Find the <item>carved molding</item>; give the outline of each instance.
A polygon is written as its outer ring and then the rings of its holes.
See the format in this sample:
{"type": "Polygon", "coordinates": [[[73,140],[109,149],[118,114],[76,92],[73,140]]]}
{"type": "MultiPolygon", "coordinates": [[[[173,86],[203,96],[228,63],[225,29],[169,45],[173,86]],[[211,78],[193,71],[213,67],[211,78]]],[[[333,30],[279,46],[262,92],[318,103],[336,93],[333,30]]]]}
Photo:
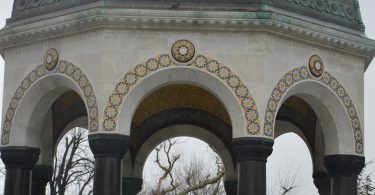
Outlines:
{"type": "Polygon", "coordinates": [[[362,24],[362,20],[359,11],[359,3],[355,0],[344,1],[342,0],[286,0],[287,2],[298,5],[302,7],[320,12],[323,14],[324,13],[332,15],[350,20],[354,20],[360,24],[362,24]]]}
{"type": "Polygon", "coordinates": [[[215,12],[185,11],[135,10],[129,10],[93,9],[81,12],[49,19],[39,22],[30,23],[26,25],[16,26],[9,25],[0,31],[0,53],[8,49],[22,45],[69,35],[79,32],[88,31],[95,29],[108,29],[112,28],[135,29],[144,28],[146,25],[149,30],[184,30],[193,28],[199,31],[234,32],[248,32],[263,31],[283,36],[299,41],[306,42],[310,44],[317,45],[366,58],[366,66],[369,64],[375,53],[375,42],[367,38],[360,34],[346,33],[342,29],[334,30],[335,26],[326,27],[303,20],[274,13],[250,12],[215,12]]]}

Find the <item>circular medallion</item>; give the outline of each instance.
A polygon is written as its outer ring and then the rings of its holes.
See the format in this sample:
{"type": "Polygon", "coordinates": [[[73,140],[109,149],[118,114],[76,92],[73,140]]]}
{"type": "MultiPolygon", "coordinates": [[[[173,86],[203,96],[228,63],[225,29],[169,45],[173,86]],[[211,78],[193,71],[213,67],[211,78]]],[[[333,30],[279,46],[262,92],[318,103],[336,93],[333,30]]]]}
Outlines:
{"type": "Polygon", "coordinates": [[[44,65],[45,69],[49,70],[47,71],[52,71],[56,66],[58,62],[58,54],[56,50],[57,49],[52,48],[50,49],[45,53],[44,60],[44,65]]]}
{"type": "Polygon", "coordinates": [[[173,58],[177,61],[183,63],[185,63],[189,61],[193,58],[195,54],[195,50],[194,46],[190,41],[186,40],[177,40],[173,45],[171,51],[173,58]]]}
{"type": "Polygon", "coordinates": [[[314,55],[310,57],[309,62],[309,69],[311,73],[314,77],[318,77],[322,76],[322,75],[324,71],[324,65],[322,60],[319,55],[314,55]]]}

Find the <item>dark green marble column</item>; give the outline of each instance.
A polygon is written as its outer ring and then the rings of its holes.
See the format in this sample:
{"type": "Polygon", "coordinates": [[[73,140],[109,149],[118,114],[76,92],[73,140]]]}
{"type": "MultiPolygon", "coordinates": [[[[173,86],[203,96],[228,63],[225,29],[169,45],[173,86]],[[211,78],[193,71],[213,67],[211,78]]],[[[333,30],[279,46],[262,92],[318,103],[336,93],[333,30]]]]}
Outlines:
{"type": "Polygon", "coordinates": [[[129,136],[122,135],[118,134],[93,134],[89,136],[89,144],[95,158],[94,186],[93,193],[95,195],[121,195],[121,160],[126,152],[128,147],[129,140],[129,136]]]}
{"type": "Polygon", "coordinates": [[[45,195],[46,187],[47,183],[51,180],[53,173],[53,167],[48,165],[35,165],[32,169],[32,191],[31,195],[45,195]]]}
{"type": "Polygon", "coordinates": [[[359,174],[363,168],[365,164],[365,159],[363,156],[347,155],[329,155],[324,157],[324,162],[325,166],[332,178],[331,181],[331,195],[357,195],[357,179],[359,174]]]}
{"type": "Polygon", "coordinates": [[[4,195],[30,195],[31,191],[31,170],[37,161],[39,157],[40,151],[38,148],[27,147],[15,146],[11,146],[7,147],[3,147],[0,149],[1,153],[1,158],[5,164],[6,172],[4,190],[4,195]]]}
{"type": "Polygon", "coordinates": [[[317,188],[320,195],[331,195],[331,178],[329,174],[327,173],[314,173],[313,175],[314,183],[317,188]]]}
{"type": "Polygon", "coordinates": [[[273,140],[269,139],[261,138],[255,138],[246,137],[242,138],[237,138],[233,140],[233,147],[237,162],[238,182],[237,191],[238,195],[266,195],[266,164],[268,156],[272,153],[273,140]]]}
{"type": "Polygon", "coordinates": [[[225,191],[227,195],[237,195],[237,182],[238,184],[237,180],[226,180],[228,181],[224,181],[224,185],[225,191]]]}
{"type": "Polygon", "coordinates": [[[122,195],[137,195],[142,189],[143,180],[140,178],[123,177],[122,180],[122,195]]]}

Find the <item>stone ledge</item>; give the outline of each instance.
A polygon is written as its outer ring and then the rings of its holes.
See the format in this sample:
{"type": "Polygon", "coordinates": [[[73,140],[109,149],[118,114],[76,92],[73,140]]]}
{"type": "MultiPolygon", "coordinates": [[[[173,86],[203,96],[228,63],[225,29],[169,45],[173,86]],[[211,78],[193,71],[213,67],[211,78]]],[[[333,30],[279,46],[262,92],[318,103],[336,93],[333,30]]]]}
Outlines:
{"type": "Polygon", "coordinates": [[[240,33],[257,32],[262,31],[290,38],[297,41],[302,41],[307,43],[337,50],[354,55],[366,58],[366,69],[375,54],[375,42],[367,38],[362,34],[354,34],[316,24],[309,21],[272,12],[249,12],[185,11],[161,10],[121,9],[114,9],[96,8],[93,9],[58,17],[30,23],[25,25],[16,26],[8,25],[0,31],[0,54],[8,49],[19,46],[87,31],[98,29],[132,29],[155,30],[176,30],[195,31],[236,32],[240,33]]]}

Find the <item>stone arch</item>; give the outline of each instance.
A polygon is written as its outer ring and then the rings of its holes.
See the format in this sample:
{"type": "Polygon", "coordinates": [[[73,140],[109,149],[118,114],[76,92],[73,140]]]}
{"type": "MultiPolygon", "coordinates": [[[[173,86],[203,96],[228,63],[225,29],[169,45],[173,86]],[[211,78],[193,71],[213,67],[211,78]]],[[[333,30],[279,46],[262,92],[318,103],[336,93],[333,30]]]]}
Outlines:
{"type": "MultiPolygon", "coordinates": [[[[98,110],[96,98],[93,88],[88,78],[81,69],[73,64],[66,61],[60,61],[54,69],[50,71],[43,65],[40,65],[35,68],[23,79],[13,95],[4,118],[2,133],[2,145],[7,145],[10,143],[11,133],[19,120],[16,119],[19,118],[26,117],[22,120],[33,117],[42,117],[40,116],[34,116],[40,114],[33,111],[33,108],[46,104],[47,102],[42,101],[36,102],[31,99],[37,97],[48,99],[48,103],[53,104],[52,98],[56,98],[64,92],[70,90],[77,92],[85,103],[88,114],[89,126],[90,131],[94,132],[98,130],[98,110]]],[[[19,125],[26,129],[27,126],[23,125],[19,125]]]]}
{"type": "MultiPolygon", "coordinates": [[[[363,140],[360,120],[357,112],[351,99],[344,88],[336,78],[328,72],[324,72],[320,78],[315,79],[309,72],[308,68],[303,66],[294,69],[290,71],[281,78],[273,89],[266,108],[264,124],[264,133],[269,136],[274,136],[274,128],[277,112],[283,102],[287,97],[287,95],[294,95],[290,93],[303,93],[302,86],[303,84],[305,89],[309,89],[307,87],[319,88],[325,91],[338,101],[333,101],[338,107],[338,109],[342,109],[350,122],[351,123],[345,126],[353,130],[353,136],[351,142],[354,140],[354,149],[357,154],[363,154],[363,140]],[[300,91],[297,91],[299,87],[300,91]],[[296,90],[292,92],[295,88],[296,90]]],[[[323,106],[323,104],[320,100],[314,99],[310,99],[312,101],[323,106]]],[[[341,111],[334,114],[343,114],[341,111]]],[[[327,117],[335,117],[330,114],[327,117]]],[[[318,94],[309,94],[313,96],[318,94]]],[[[326,108],[325,112],[329,112],[326,108]]],[[[333,118],[329,119],[333,122],[333,118]]],[[[309,99],[309,96],[304,99],[309,99]]]]}
{"type": "Polygon", "coordinates": [[[142,178],[144,165],[149,155],[155,147],[164,141],[171,138],[181,136],[186,136],[195,138],[203,141],[211,146],[220,157],[222,159],[226,172],[225,180],[236,180],[237,176],[234,161],[232,157],[231,152],[222,141],[211,132],[201,127],[193,125],[183,124],[179,124],[166,127],[160,130],[152,136],[148,138],[137,153],[134,159],[134,164],[132,163],[132,159],[129,153],[126,154],[123,160],[123,176],[129,177],[142,178]]]}
{"type": "MultiPolygon", "coordinates": [[[[236,105],[239,109],[234,108],[232,113],[227,103],[226,108],[227,108],[232,120],[242,120],[240,125],[233,124],[233,129],[246,129],[248,134],[261,136],[263,134],[260,128],[260,124],[258,110],[254,100],[247,87],[240,77],[226,66],[214,60],[212,60],[202,55],[198,55],[192,62],[186,65],[181,65],[177,66],[168,54],[164,54],[153,58],[136,66],[126,73],[117,84],[109,98],[104,113],[104,119],[102,125],[103,131],[125,131],[125,135],[130,133],[130,122],[126,121],[124,126],[118,127],[119,121],[118,122],[119,115],[124,114],[126,119],[130,120],[131,116],[136,108],[135,102],[141,102],[141,99],[151,91],[150,87],[159,87],[168,84],[168,82],[189,82],[198,85],[207,77],[212,78],[213,82],[220,82],[222,86],[226,87],[221,89],[232,94],[226,96],[216,93],[212,93],[218,96],[221,101],[225,104],[225,97],[236,100],[236,105]],[[138,90],[139,94],[135,97],[130,98],[133,105],[125,106],[123,104],[135,88],[134,85],[139,85],[145,80],[149,86],[141,86],[142,90],[138,90]],[[192,76],[191,77],[178,75],[185,78],[177,78],[177,76],[182,69],[186,75],[192,76]],[[133,107],[126,112],[120,112],[123,107],[133,107]],[[152,81],[146,79],[151,76],[150,75],[158,77],[152,81]],[[173,81],[168,81],[169,78],[173,81]],[[171,73],[175,74],[173,77],[171,73]]],[[[213,86],[203,86],[202,87],[211,92],[218,89],[213,86]]]]}

